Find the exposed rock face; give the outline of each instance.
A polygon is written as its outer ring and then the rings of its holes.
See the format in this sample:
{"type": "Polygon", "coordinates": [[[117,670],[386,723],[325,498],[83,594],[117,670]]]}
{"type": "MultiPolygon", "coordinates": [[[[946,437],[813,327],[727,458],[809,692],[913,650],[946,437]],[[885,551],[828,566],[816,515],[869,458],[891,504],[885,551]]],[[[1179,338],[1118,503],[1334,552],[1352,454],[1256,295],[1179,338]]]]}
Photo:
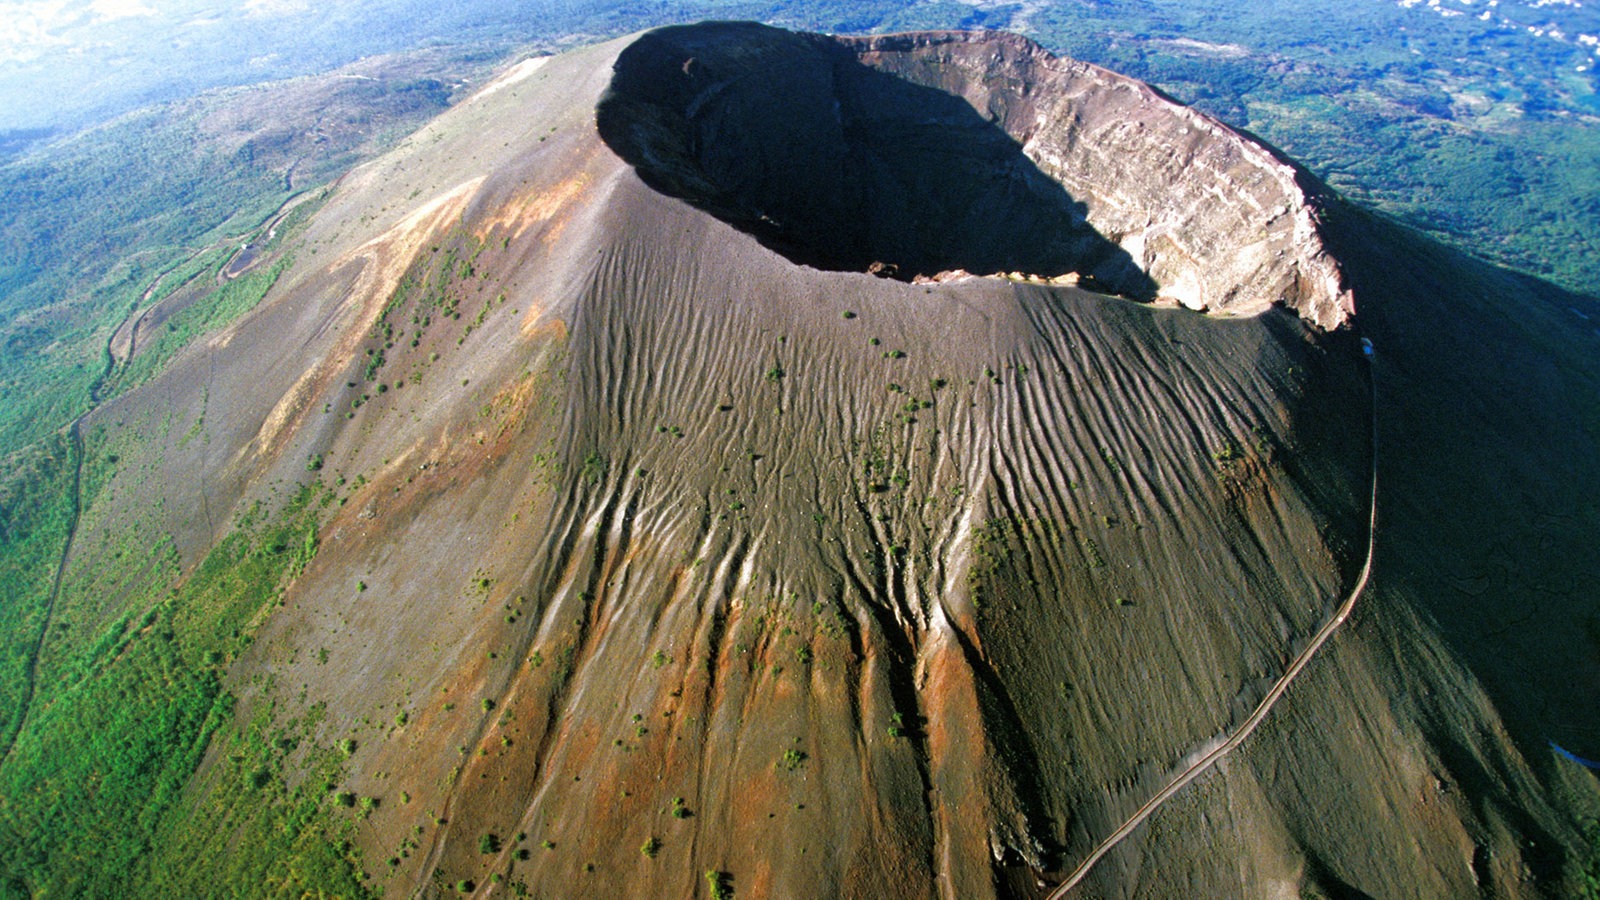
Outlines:
{"type": "Polygon", "coordinates": [[[1353,316],[1354,304],[1338,265],[1324,249],[1318,210],[1321,189],[1310,176],[1263,145],[1130,79],[1084,63],[1056,58],[1023,37],[996,33],[939,33],[832,39],[734,23],[649,33],[624,51],[598,117],[602,136],[655,187],[700,205],[803,263],[858,271],[877,261],[892,263],[907,277],[958,268],[984,273],[1019,271],[1051,277],[1074,270],[1127,297],[1171,299],[1193,309],[1251,315],[1281,303],[1322,329],[1338,328],[1353,316]]]}

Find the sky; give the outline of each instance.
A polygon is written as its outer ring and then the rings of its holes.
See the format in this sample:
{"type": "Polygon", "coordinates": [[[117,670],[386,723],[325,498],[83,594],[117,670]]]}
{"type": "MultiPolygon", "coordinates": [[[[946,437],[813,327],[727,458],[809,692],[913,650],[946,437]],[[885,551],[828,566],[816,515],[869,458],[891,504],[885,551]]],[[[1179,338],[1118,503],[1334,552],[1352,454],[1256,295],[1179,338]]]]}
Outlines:
{"type": "Polygon", "coordinates": [[[303,0],[0,0],[0,131],[23,128],[72,127],[140,103],[168,98],[233,79],[206,78],[206,72],[250,63],[251,55],[239,56],[253,36],[262,48],[258,68],[271,61],[265,24],[274,17],[281,21],[307,11],[303,0]]]}
{"type": "MultiPolygon", "coordinates": [[[[0,0],[0,151],[15,131],[76,129],[142,105],[191,95],[205,89],[325,71],[367,55],[409,48],[428,41],[489,38],[527,40],[559,28],[586,32],[624,23],[628,31],[653,18],[697,8],[709,14],[740,9],[805,7],[806,1],[764,3],[760,0],[533,0],[29,0],[27,0],[0,0]]],[[[1579,73],[1600,64],[1600,0],[1326,0],[1330,11],[1359,15],[1361,6],[1400,8],[1421,19],[1443,17],[1489,30],[1518,33],[1527,42],[1569,44],[1578,54],[1573,64],[1579,73]]],[[[1216,8],[1216,0],[1162,0],[1158,8],[1216,8]]],[[[817,8],[835,15],[842,9],[837,0],[818,1],[817,8]]],[[[1234,0],[1273,8],[1284,0],[1234,0]]],[[[1317,0],[1296,0],[1287,6],[1316,8],[1317,0]]],[[[1043,0],[1048,3],[1081,3],[1085,0],[1043,0]]]]}
{"type": "Polygon", "coordinates": [[[130,50],[129,40],[159,35],[175,42],[201,38],[229,21],[281,19],[303,14],[311,9],[307,0],[245,0],[241,2],[195,2],[191,0],[9,0],[0,3],[0,65],[27,64],[58,55],[78,56],[99,53],[121,54],[130,50]]]}
{"type": "Polygon", "coordinates": [[[313,3],[308,0],[0,0],[0,133],[22,129],[78,127],[135,106],[189,95],[206,88],[323,71],[366,55],[403,49],[440,34],[454,34],[470,23],[501,19],[538,5],[570,6],[573,0],[524,0],[516,4],[476,0],[377,0],[313,3]]]}

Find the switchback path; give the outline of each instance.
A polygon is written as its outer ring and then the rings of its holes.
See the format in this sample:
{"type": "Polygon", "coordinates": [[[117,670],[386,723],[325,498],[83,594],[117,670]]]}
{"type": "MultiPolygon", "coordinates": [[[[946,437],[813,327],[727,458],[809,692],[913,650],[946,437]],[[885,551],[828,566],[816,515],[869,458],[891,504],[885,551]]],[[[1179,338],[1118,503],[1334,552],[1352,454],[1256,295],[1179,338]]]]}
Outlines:
{"type": "MultiPolygon", "coordinates": [[[[140,303],[119,326],[111,331],[103,351],[105,365],[90,386],[88,407],[67,426],[74,469],[71,490],[72,503],[64,545],[44,611],[44,617],[38,637],[30,651],[26,677],[16,719],[10,734],[0,735],[0,766],[5,763],[30,714],[38,675],[40,653],[47,636],[77,533],[82,507],[81,483],[84,459],[84,443],[80,425],[101,406],[103,388],[117,367],[133,357],[139,324],[150,308],[150,300],[167,276],[211,249],[240,241],[240,237],[225,237],[206,246],[179,248],[191,252],[156,275],[141,295],[140,303]],[[121,358],[116,351],[116,337],[124,328],[129,328],[128,346],[121,358]]],[[[288,198],[260,224],[245,234],[254,235],[275,228],[289,211],[311,197],[311,191],[303,191],[288,198]]],[[[222,283],[221,273],[231,262],[219,268],[218,280],[222,283]]],[[[155,251],[140,251],[137,255],[155,251]]]]}
{"type": "Polygon", "coordinates": [[[1176,777],[1137,810],[1116,830],[1109,835],[1048,895],[1048,900],[1064,900],[1102,858],[1178,792],[1225,757],[1244,742],[1263,720],[1316,653],[1347,619],[1370,581],[1376,542],[1378,479],[1378,442],[1376,376],[1368,359],[1371,411],[1371,455],[1368,544],[1365,561],[1355,585],[1333,616],[1324,623],[1250,715],[1227,741],[1208,752],[1176,777]]]}

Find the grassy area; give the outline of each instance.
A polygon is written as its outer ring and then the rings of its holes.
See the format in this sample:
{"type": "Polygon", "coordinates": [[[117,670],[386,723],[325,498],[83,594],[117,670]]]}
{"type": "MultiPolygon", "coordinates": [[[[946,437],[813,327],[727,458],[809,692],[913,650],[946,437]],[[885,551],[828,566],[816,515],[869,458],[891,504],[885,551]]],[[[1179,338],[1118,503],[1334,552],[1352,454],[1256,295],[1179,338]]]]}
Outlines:
{"type": "Polygon", "coordinates": [[[1141,78],[1237,127],[1254,131],[1358,202],[1372,205],[1473,254],[1544,277],[1592,295],[1592,260],[1600,240],[1600,132],[1593,71],[1574,72],[1585,54],[1574,46],[1397,5],[1361,4],[1345,8],[1299,0],[1285,4],[1237,4],[1200,0],[1154,7],[1120,0],[1091,4],[1050,3],[1027,20],[1031,36],[1051,49],[1141,78]]]}
{"type": "Polygon", "coordinates": [[[38,685],[28,719],[0,773],[0,863],[11,885],[25,885],[29,893],[69,896],[199,895],[215,884],[218,843],[227,827],[239,840],[227,855],[240,884],[279,885],[283,890],[357,894],[356,861],[344,843],[328,784],[338,776],[334,754],[313,748],[308,720],[274,726],[270,708],[230,736],[227,760],[197,807],[186,801],[186,788],[214,735],[229,732],[235,699],[224,686],[224,673],[250,643],[264,616],[316,553],[316,516],[333,494],[308,486],[278,515],[250,515],[173,589],[125,599],[124,612],[49,682],[38,685]],[[282,778],[284,759],[293,752],[311,774],[291,789],[282,778]]]}
{"type": "Polygon", "coordinates": [[[10,746],[21,724],[21,708],[27,695],[34,650],[38,645],[72,513],[71,500],[75,450],[64,436],[57,436],[13,457],[8,464],[9,476],[0,487],[0,636],[0,724],[0,750],[10,746]]]}
{"type": "Polygon", "coordinates": [[[358,803],[354,795],[338,791],[344,757],[336,748],[316,746],[312,737],[324,711],[320,705],[301,716],[282,719],[276,706],[267,702],[248,721],[227,736],[220,749],[218,766],[183,817],[168,817],[157,831],[142,892],[162,896],[205,896],[218,885],[256,885],[277,896],[366,896],[361,860],[350,844],[358,803]],[[230,853],[218,853],[217,835],[229,835],[230,853]],[[292,769],[294,786],[286,778],[292,769]]]}
{"type": "Polygon", "coordinates": [[[105,387],[107,395],[122,392],[144,382],[164,368],[176,354],[198,337],[220,329],[255,307],[265,296],[281,274],[293,261],[285,256],[270,265],[253,271],[225,283],[201,301],[192,303],[166,321],[153,337],[147,340],[128,364],[118,368],[105,387]]]}

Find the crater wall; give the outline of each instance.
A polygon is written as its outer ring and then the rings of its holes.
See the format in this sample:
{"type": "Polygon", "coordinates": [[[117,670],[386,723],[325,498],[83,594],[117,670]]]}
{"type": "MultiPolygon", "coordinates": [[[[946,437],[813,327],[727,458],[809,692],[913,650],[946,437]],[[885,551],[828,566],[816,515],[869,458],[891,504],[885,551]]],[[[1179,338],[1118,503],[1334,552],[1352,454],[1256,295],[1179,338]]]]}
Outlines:
{"type": "Polygon", "coordinates": [[[1193,309],[1247,315],[1282,304],[1321,329],[1337,329],[1355,313],[1341,269],[1323,245],[1319,208],[1325,189],[1278,153],[1136,81],[1081,62],[1057,58],[1021,36],[995,33],[945,32],[851,38],[797,35],[746,22],[651,31],[625,50],[596,116],[601,135],[654,188],[689,201],[754,235],[792,260],[825,269],[877,271],[906,278],[959,269],[985,274],[1017,271],[1049,277],[1075,272],[1118,294],[1142,300],[1166,299],[1193,309]]]}

